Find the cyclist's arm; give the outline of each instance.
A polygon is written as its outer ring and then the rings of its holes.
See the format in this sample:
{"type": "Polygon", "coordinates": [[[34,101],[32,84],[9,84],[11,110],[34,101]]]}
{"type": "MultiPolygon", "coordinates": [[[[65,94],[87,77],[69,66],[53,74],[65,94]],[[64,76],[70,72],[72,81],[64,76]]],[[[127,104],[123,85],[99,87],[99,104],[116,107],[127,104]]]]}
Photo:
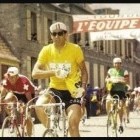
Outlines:
{"type": "Polygon", "coordinates": [[[0,97],[2,99],[4,99],[7,93],[7,89],[2,86],[1,87],[0,94],[1,92],[0,97]]]}
{"type": "Polygon", "coordinates": [[[110,80],[110,75],[108,73],[105,79],[105,83],[109,82],[110,80]]]}
{"type": "MultiPolygon", "coordinates": [[[[85,90],[86,92],[86,87],[88,79],[88,75],[86,67],[84,60],[79,64],[79,67],[81,71],[81,78],[82,86],[85,90]]],[[[84,94],[84,96],[85,96],[85,95],[84,94]]]]}
{"type": "Polygon", "coordinates": [[[32,77],[35,79],[39,79],[50,78],[51,76],[55,76],[55,72],[51,70],[46,70],[45,68],[45,64],[41,64],[41,63],[37,61],[35,65],[34,66],[32,73],[32,77]]]}
{"type": "Polygon", "coordinates": [[[129,75],[125,75],[124,78],[125,83],[129,85],[129,75]]]}

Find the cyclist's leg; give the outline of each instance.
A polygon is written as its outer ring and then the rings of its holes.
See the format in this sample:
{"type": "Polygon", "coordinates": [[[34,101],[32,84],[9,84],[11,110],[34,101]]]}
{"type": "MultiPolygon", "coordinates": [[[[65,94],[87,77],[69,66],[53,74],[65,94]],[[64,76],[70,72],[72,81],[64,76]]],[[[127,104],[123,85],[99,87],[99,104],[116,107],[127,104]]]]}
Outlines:
{"type": "Polygon", "coordinates": [[[106,109],[107,115],[108,115],[111,109],[111,105],[112,101],[111,100],[111,96],[109,92],[106,98],[106,109]]]}
{"type": "Polygon", "coordinates": [[[130,99],[128,98],[127,97],[125,103],[124,108],[126,112],[126,116],[127,122],[128,124],[130,122],[129,118],[130,110],[130,99]]]}
{"type": "Polygon", "coordinates": [[[17,98],[15,97],[13,92],[8,92],[5,97],[4,100],[4,102],[8,102],[6,103],[11,102],[16,102],[17,100],[17,98]]]}
{"type": "Polygon", "coordinates": [[[120,98],[119,105],[119,109],[118,107],[119,111],[118,113],[119,115],[119,119],[120,123],[119,130],[121,134],[124,130],[123,127],[123,116],[125,112],[124,111],[125,101],[126,95],[125,97],[125,92],[119,91],[116,93],[118,94],[120,98]]]}
{"type": "Polygon", "coordinates": [[[79,129],[79,125],[81,117],[82,112],[81,111],[81,106],[78,104],[71,104],[67,109],[66,111],[68,115],[68,122],[69,128],[68,129],[71,137],[79,137],[80,136],[79,129]]]}
{"type": "Polygon", "coordinates": [[[124,101],[121,99],[120,98],[119,107],[119,112],[120,124],[122,124],[123,118],[123,113],[124,109],[123,111],[124,104],[124,101]]]}
{"type": "MultiPolygon", "coordinates": [[[[38,107],[36,107],[35,110],[37,116],[40,122],[46,127],[48,127],[49,126],[47,114],[45,113],[44,108],[38,107]]],[[[39,105],[48,103],[52,102],[56,102],[55,101],[52,95],[51,95],[47,93],[46,93],[42,95],[37,99],[36,104],[39,105]]]]}
{"type": "MultiPolygon", "coordinates": [[[[3,101],[6,103],[13,103],[17,101],[17,97],[13,95],[15,94],[12,92],[8,92],[3,101]]],[[[10,110],[6,108],[5,110],[8,115],[10,115],[10,110]]]]}
{"type": "Polygon", "coordinates": [[[87,112],[86,107],[86,100],[84,99],[82,104],[81,107],[81,118],[83,118],[87,112]]]}

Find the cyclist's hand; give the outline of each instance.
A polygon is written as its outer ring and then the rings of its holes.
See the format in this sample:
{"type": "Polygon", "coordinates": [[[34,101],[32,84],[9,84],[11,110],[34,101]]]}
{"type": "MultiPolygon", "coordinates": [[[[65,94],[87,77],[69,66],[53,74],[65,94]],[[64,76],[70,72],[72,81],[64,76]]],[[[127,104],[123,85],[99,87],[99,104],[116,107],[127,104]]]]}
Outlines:
{"type": "Polygon", "coordinates": [[[60,69],[55,71],[55,76],[58,78],[66,78],[68,74],[68,71],[67,71],[63,69],[62,70],[60,69]]]}
{"type": "Polygon", "coordinates": [[[115,79],[114,78],[113,83],[124,83],[124,80],[119,79],[115,79]]]}
{"type": "Polygon", "coordinates": [[[111,78],[107,78],[106,81],[106,82],[110,83],[108,82],[112,82],[111,78]]]}
{"type": "Polygon", "coordinates": [[[83,106],[84,106],[86,102],[86,99],[83,97],[82,96],[80,102],[82,107],[83,106]]]}
{"type": "Polygon", "coordinates": [[[72,97],[75,98],[80,98],[84,95],[85,89],[81,87],[77,88],[77,89],[74,93],[73,91],[72,97]]]}

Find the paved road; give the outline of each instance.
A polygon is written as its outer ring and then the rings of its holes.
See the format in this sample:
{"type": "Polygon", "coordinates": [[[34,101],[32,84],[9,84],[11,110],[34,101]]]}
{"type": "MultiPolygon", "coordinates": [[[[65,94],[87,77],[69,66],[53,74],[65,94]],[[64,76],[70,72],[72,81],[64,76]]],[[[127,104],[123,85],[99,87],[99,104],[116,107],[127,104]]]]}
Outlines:
{"type": "MultiPolygon", "coordinates": [[[[100,116],[92,117],[89,119],[88,120],[84,126],[81,121],[80,125],[80,131],[81,137],[104,137],[108,136],[106,134],[106,121],[107,117],[105,114],[104,116],[100,116]]],[[[140,137],[140,114],[139,114],[132,112],[130,114],[130,123],[125,125],[124,131],[123,133],[118,135],[118,137],[140,137]]],[[[42,135],[45,129],[41,124],[36,124],[35,127],[35,133],[34,137],[42,137],[42,135]]],[[[61,138],[63,136],[61,131],[59,129],[58,133],[61,138]]],[[[1,133],[1,129],[0,131],[1,133]]]]}
{"type": "MultiPolygon", "coordinates": [[[[92,117],[87,121],[86,125],[83,125],[81,121],[80,125],[80,131],[81,137],[107,137],[106,132],[106,121],[107,117],[106,115],[104,116],[100,116],[92,117]]],[[[131,112],[130,115],[130,123],[125,125],[124,131],[123,133],[118,135],[118,137],[140,137],[140,114],[135,113],[131,112]]],[[[36,130],[35,129],[36,133],[36,134],[35,138],[37,136],[41,137],[42,133],[43,133],[44,127],[41,126],[43,125],[37,124],[35,128],[36,130]]],[[[62,136],[62,132],[59,132],[60,136],[62,136]]]]}

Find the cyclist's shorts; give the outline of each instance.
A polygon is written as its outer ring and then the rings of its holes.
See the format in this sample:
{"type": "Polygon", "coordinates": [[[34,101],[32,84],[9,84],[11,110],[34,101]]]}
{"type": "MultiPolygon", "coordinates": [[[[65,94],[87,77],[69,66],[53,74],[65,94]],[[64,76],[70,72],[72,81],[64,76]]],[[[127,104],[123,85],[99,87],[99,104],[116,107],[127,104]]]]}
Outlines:
{"type": "Polygon", "coordinates": [[[111,89],[110,93],[113,97],[114,94],[117,94],[119,97],[121,101],[123,99],[126,98],[125,93],[124,91],[112,91],[111,89]]]}
{"type": "MultiPolygon", "coordinates": [[[[28,101],[25,95],[26,94],[20,94],[14,93],[14,94],[18,99],[18,101],[23,101],[21,102],[27,103],[28,101]]],[[[32,94],[32,99],[34,96],[34,94],[32,94]]]]}
{"type": "Polygon", "coordinates": [[[59,96],[61,98],[62,102],[66,103],[65,104],[65,109],[67,109],[70,105],[75,104],[81,105],[80,100],[81,102],[81,98],[72,98],[70,92],[67,90],[59,90],[52,88],[50,88],[51,91],[56,95],[58,95],[56,96],[54,97],[57,103],[60,101],[58,97],[56,97],[59,96]]]}

